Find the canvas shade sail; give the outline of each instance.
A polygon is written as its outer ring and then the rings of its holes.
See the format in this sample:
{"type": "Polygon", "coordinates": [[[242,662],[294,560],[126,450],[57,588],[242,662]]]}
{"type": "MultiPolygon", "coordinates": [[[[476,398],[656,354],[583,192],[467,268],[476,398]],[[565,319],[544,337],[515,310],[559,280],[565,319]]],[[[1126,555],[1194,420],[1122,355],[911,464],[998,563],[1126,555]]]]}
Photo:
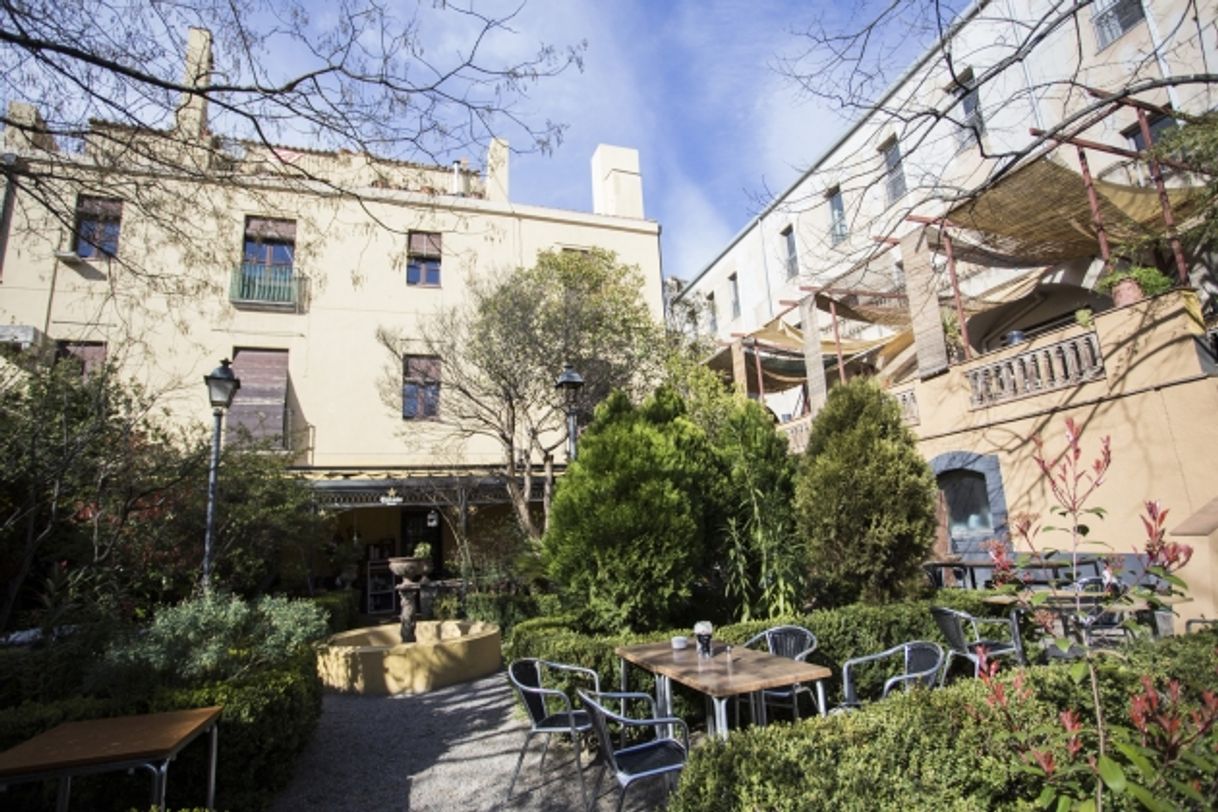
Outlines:
{"type": "MultiPolygon", "coordinates": [[[[996,266],[1004,260],[1025,265],[1050,264],[1099,254],[1097,233],[1084,180],[1078,172],[1050,157],[1044,157],[1022,166],[969,201],[954,208],[946,216],[951,223],[977,235],[976,245],[985,253],[981,260],[996,266]]],[[[1093,180],[1104,228],[1113,244],[1163,234],[1165,226],[1157,190],[1093,180]]],[[[1168,188],[1169,200],[1178,223],[1188,217],[1200,202],[1200,187],[1168,188]]]]}

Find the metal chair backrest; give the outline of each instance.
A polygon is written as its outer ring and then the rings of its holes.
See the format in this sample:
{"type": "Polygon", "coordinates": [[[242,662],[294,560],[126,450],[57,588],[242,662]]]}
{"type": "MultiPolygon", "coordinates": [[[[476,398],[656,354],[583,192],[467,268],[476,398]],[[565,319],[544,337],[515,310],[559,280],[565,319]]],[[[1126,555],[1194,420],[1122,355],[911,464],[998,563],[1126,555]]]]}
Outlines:
{"type": "MultiPolygon", "coordinates": [[[[916,679],[904,683],[914,682],[922,684],[928,687],[934,687],[939,671],[943,664],[944,654],[943,649],[937,644],[924,641],[916,641],[904,644],[905,668],[903,676],[907,677],[917,675],[916,679]]],[[[888,689],[886,685],[886,694],[888,689]]]]}
{"type": "Polygon", "coordinates": [[[799,655],[813,649],[817,646],[817,640],[814,634],[806,628],[794,625],[784,625],[770,628],[750,640],[750,644],[761,639],[765,640],[767,650],[772,654],[793,659],[799,655]]]}
{"type": "Polygon", "coordinates": [[[534,658],[526,658],[514,661],[509,665],[508,672],[509,678],[521,699],[528,713],[533,724],[539,724],[547,715],[545,696],[538,691],[541,687],[541,661],[534,658]]]}
{"type": "Polygon", "coordinates": [[[605,759],[609,770],[616,774],[619,770],[614,747],[608,726],[608,719],[618,717],[582,690],[578,690],[578,695],[583,706],[587,712],[593,730],[596,736],[599,748],[605,759]]]}
{"type": "Polygon", "coordinates": [[[895,688],[902,686],[907,689],[916,684],[934,687],[944,656],[943,649],[937,644],[924,641],[914,641],[900,644],[881,652],[847,660],[843,668],[843,686],[844,706],[851,707],[859,705],[854,676],[854,670],[861,665],[900,656],[903,670],[899,673],[886,679],[883,685],[881,697],[886,697],[895,688]]]}
{"type": "Polygon", "coordinates": [[[972,628],[974,640],[977,636],[972,616],[964,612],[944,607],[932,607],[931,612],[934,619],[950,648],[955,651],[968,653],[971,641],[966,638],[964,627],[966,623],[972,628]]]}

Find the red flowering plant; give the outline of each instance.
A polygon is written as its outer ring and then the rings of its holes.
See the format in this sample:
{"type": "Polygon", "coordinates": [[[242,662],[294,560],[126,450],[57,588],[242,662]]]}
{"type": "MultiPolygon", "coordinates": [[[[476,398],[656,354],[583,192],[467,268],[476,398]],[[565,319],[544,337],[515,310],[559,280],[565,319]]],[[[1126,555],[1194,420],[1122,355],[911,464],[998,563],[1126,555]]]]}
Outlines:
{"type": "MultiPolygon", "coordinates": [[[[1128,595],[1115,588],[1098,602],[1076,590],[1070,603],[1074,614],[1049,612],[1055,592],[1016,592],[1018,604],[1051,634],[1059,620],[1066,626],[1074,619],[1074,639],[1064,633],[1055,644],[1073,660],[1071,675],[1077,683],[1090,679],[1090,719],[1072,709],[1058,710],[1056,723],[1024,726],[1010,710],[1012,702],[1027,703],[1035,698],[1019,672],[1010,682],[996,678],[997,664],[982,659],[980,673],[988,691],[986,707],[973,713],[1002,733],[993,740],[1017,760],[1021,771],[1035,777],[1040,788],[1037,805],[1059,809],[1102,810],[1106,799],[1116,794],[1131,798],[1147,809],[1211,809],[1218,792],[1218,694],[1204,689],[1198,699],[1188,699],[1176,680],[1161,691],[1148,676],[1141,677],[1142,690],[1128,701],[1128,724],[1106,719],[1096,665],[1098,650],[1092,647],[1087,633],[1091,622],[1107,611],[1136,599],[1152,611],[1166,607],[1164,597],[1147,585],[1138,584],[1128,595]]],[[[1022,554],[1018,568],[1042,566],[1052,552],[1037,545],[1041,531],[1068,533],[1072,569],[1077,573],[1080,549],[1091,538],[1090,520],[1104,518],[1105,511],[1088,503],[1104,481],[1112,462],[1109,438],[1102,438],[1100,454],[1089,466],[1082,462],[1081,431],[1069,418],[1066,422],[1066,448],[1054,463],[1049,461],[1038,437],[1034,459],[1047,479],[1054,501],[1053,514],[1066,520],[1065,527],[1041,527],[1036,516],[1024,514],[1012,518],[1012,530],[1030,552],[1022,554]]],[[[1146,573],[1171,592],[1181,592],[1187,588],[1176,572],[1191,558],[1191,547],[1166,540],[1166,511],[1157,500],[1146,501],[1142,522],[1147,536],[1143,551],[1146,573]]],[[[1117,585],[1118,558],[1105,559],[1105,586],[1117,585]]],[[[997,568],[1002,555],[991,549],[997,568]]]]}

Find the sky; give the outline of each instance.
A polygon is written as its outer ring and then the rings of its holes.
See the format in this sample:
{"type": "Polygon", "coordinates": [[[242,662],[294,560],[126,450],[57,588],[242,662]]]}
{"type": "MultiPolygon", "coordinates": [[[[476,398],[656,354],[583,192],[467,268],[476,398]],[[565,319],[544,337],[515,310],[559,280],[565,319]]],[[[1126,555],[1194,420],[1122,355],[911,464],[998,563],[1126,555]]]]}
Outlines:
{"type": "Polygon", "coordinates": [[[542,41],[557,45],[588,41],[583,69],[544,80],[521,105],[521,111],[539,120],[553,120],[567,124],[563,142],[551,155],[512,155],[511,196],[517,202],[588,211],[592,204],[590,158],[598,142],[635,148],[640,153],[645,215],[661,223],[664,274],[692,280],[773,196],[791,184],[847,126],[833,113],[819,110],[773,69],[775,58],[800,46],[790,29],[814,13],[817,3],[770,0],[672,0],[531,0],[513,21],[514,35],[492,44],[507,56],[528,51],[542,41]]]}

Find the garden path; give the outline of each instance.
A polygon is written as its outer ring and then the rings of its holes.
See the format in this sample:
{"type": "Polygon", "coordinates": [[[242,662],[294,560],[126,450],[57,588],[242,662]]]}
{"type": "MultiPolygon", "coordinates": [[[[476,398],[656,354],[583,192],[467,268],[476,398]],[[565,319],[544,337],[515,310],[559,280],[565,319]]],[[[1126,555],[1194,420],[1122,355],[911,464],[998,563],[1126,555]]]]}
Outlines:
{"type": "MultiPolygon", "coordinates": [[[[533,738],[510,804],[504,799],[526,727],[523,716],[515,714],[514,697],[503,671],[489,677],[417,696],[369,697],[325,694],[321,720],[312,740],[298,761],[291,784],[274,801],[270,812],[299,812],[308,810],[409,810],[413,812],[450,812],[454,810],[515,810],[519,812],[555,812],[581,809],[580,792],[569,747],[556,740],[547,756],[544,774],[537,769],[542,737],[533,738]]],[[[631,789],[627,809],[650,809],[662,799],[662,782],[653,780],[631,789]]],[[[611,808],[616,802],[616,789],[608,775],[602,782],[598,807],[611,808]]],[[[599,764],[587,774],[590,787],[600,770],[599,764]]]]}

